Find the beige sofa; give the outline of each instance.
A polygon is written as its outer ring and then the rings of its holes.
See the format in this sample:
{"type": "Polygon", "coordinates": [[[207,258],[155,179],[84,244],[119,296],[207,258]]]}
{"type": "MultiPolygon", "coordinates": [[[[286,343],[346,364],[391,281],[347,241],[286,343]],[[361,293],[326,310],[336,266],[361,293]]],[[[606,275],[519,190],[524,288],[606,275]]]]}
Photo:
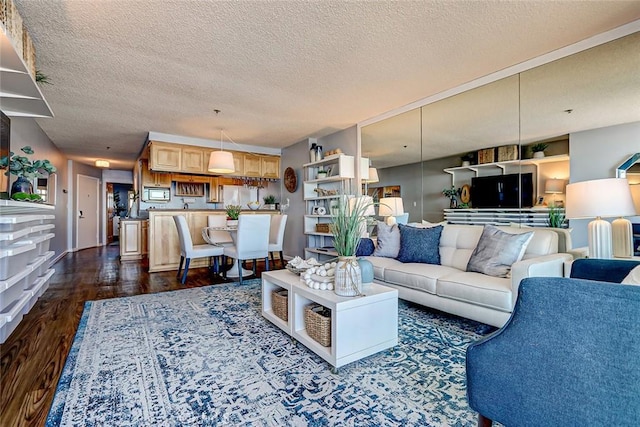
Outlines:
{"type": "Polygon", "coordinates": [[[474,225],[457,225],[445,224],[440,239],[439,249],[441,265],[417,263],[403,263],[393,258],[370,256],[364,257],[374,265],[374,281],[398,289],[400,298],[473,320],[499,327],[503,326],[510,316],[517,297],[519,284],[523,278],[537,276],[563,277],[564,263],[572,258],[568,253],[558,253],[558,233],[545,229],[521,229],[509,227],[498,227],[502,230],[513,234],[534,231],[533,236],[527,247],[522,260],[513,264],[510,277],[505,278],[489,276],[481,273],[466,271],[468,262],[482,234],[483,227],[474,225]]]}

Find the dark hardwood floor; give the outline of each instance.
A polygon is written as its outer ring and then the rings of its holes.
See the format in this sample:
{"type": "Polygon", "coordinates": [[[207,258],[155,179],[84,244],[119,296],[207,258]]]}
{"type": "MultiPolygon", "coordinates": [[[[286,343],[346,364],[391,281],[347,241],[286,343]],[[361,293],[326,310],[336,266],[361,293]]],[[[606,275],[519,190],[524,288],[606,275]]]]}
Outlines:
{"type": "MultiPolygon", "coordinates": [[[[208,269],[191,269],[185,285],[180,284],[175,271],[148,274],[146,262],[119,262],[119,246],[107,246],[68,254],[54,266],[56,272],[52,277],[48,289],[4,344],[0,345],[0,426],[39,426],[44,425],[66,357],[71,345],[86,301],[160,292],[223,283],[225,279],[210,275],[208,269]]],[[[264,268],[264,264],[258,263],[258,275],[264,268]]]]}

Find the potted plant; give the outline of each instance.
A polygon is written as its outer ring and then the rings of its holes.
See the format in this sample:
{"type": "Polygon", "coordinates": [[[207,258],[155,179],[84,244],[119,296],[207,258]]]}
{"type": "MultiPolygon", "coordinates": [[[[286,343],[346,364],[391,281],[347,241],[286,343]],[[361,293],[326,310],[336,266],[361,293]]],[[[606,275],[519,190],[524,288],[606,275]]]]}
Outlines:
{"type": "Polygon", "coordinates": [[[228,205],[225,207],[225,211],[227,216],[227,225],[230,226],[237,226],[238,222],[238,218],[241,212],[241,206],[237,205],[228,205]]]}
{"type": "Polygon", "coordinates": [[[549,227],[556,228],[564,228],[566,220],[565,214],[563,209],[553,204],[548,206],[549,209],[548,214],[548,223],[549,227]]]}
{"type": "Polygon", "coordinates": [[[475,153],[471,152],[470,152],[461,156],[461,160],[462,162],[461,166],[466,167],[466,166],[470,166],[473,161],[474,161],[475,157],[475,153]]]}
{"type": "Polygon", "coordinates": [[[442,190],[442,194],[450,199],[450,208],[457,208],[458,206],[457,197],[460,193],[462,189],[456,189],[456,187],[452,185],[450,189],[444,189],[442,190]]]}
{"type": "MultiPolygon", "coordinates": [[[[33,194],[33,189],[32,180],[37,177],[46,176],[58,170],[51,164],[49,160],[30,160],[28,157],[10,152],[9,155],[0,159],[0,168],[9,168],[5,173],[8,177],[11,173],[19,178],[12,184],[11,191],[12,197],[18,193],[33,194]]],[[[29,145],[21,148],[22,152],[28,155],[34,154],[33,150],[29,145]]]]}
{"type": "Polygon", "coordinates": [[[549,144],[547,143],[537,143],[532,145],[531,144],[530,148],[533,154],[533,158],[541,158],[545,156],[544,150],[548,149],[549,144]]]}
{"type": "Polygon", "coordinates": [[[326,171],[323,167],[319,167],[317,173],[317,179],[323,179],[327,177],[327,169],[326,171]]]}
{"type": "Polygon", "coordinates": [[[360,295],[362,290],[362,279],[361,270],[355,256],[363,231],[366,231],[366,211],[372,204],[369,198],[361,197],[350,199],[342,194],[331,213],[332,221],[330,225],[330,230],[334,237],[334,247],[338,255],[338,259],[335,272],[335,293],[342,296],[353,296],[360,295]]]}
{"type": "Polygon", "coordinates": [[[276,201],[274,195],[268,195],[264,197],[263,198],[264,204],[264,208],[274,210],[276,201]]]}

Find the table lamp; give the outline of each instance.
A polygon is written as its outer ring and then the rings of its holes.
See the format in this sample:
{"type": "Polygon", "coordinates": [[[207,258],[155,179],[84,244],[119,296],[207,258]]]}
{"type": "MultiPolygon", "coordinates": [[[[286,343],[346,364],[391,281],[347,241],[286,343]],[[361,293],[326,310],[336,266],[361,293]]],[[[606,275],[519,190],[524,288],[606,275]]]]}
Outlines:
{"type": "MultiPolygon", "coordinates": [[[[566,184],[565,180],[553,178],[554,179],[547,179],[545,183],[545,187],[544,192],[548,194],[560,194],[564,193],[566,184]]],[[[555,197],[549,205],[555,206],[557,202],[555,202],[555,197]]]]}
{"type": "Polygon", "coordinates": [[[349,210],[350,214],[358,214],[362,218],[362,222],[360,224],[360,235],[363,237],[370,237],[367,228],[367,217],[375,215],[375,210],[372,196],[363,195],[361,196],[353,197],[349,199],[349,210]]]}
{"type": "Polygon", "coordinates": [[[386,217],[385,221],[388,225],[392,225],[396,223],[396,216],[404,214],[404,211],[402,198],[398,197],[389,197],[380,199],[379,216],[386,217]]]}
{"type": "MultiPolygon", "coordinates": [[[[606,178],[579,182],[566,185],[566,218],[573,219],[596,218],[588,224],[589,258],[612,258],[613,254],[612,233],[612,224],[601,218],[608,217],[618,217],[635,215],[635,210],[631,196],[628,181],[622,178],[606,178]]],[[[616,242],[620,238],[616,230],[616,242]]]]}

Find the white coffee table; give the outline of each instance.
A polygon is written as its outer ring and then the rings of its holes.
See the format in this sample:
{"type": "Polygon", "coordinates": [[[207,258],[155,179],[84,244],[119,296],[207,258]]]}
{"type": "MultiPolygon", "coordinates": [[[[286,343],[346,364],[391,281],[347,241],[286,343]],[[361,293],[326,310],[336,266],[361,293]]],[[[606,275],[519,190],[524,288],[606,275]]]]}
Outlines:
{"type": "Polygon", "coordinates": [[[396,345],[398,341],[398,290],[373,283],[365,286],[364,292],[365,296],[357,297],[340,297],[332,291],[313,290],[300,281],[300,277],[286,270],[262,272],[262,315],[281,329],[332,365],[336,369],[342,366],[396,345]],[[307,334],[304,322],[304,307],[314,302],[331,309],[331,347],[324,347],[307,334]],[[272,309],[271,291],[280,289],[288,289],[288,321],[284,321],[275,315],[272,309]]]}

